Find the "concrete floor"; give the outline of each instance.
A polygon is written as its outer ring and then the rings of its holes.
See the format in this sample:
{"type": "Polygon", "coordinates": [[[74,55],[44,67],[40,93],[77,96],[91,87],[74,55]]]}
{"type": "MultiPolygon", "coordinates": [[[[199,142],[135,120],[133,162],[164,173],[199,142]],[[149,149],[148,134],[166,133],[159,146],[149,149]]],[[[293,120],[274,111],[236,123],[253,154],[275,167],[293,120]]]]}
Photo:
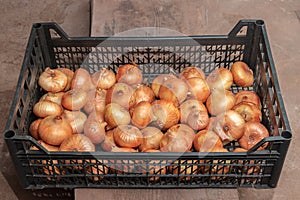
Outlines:
{"type": "MultiPolygon", "coordinates": [[[[95,36],[110,35],[137,27],[156,26],[172,29],[187,35],[210,34],[227,34],[239,19],[260,18],[265,20],[282,94],[293,133],[293,137],[277,189],[260,190],[250,189],[232,189],[228,190],[210,189],[196,190],[197,199],[280,199],[298,199],[300,192],[298,188],[300,183],[300,160],[298,154],[300,150],[300,146],[295,142],[299,140],[300,125],[298,121],[300,108],[298,103],[300,99],[298,62],[300,54],[300,0],[228,0],[224,1],[214,0],[190,0],[185,4],[178,0],[153,0],[149,1],[127,0],[114,0],[110,1],[102,0],[92,1],[93,7],[93,18],[90,26],[90,0],[45,0],[39,1],[33,0],[19,1],[0,0],[0,48],[1,52],[0,57],[2,73],[0,75],[0,113],[2,113],[0,123],[0,132],[3,131],[12,99],[32,23],[46,21],[57,21],[70,36],[89,36],[91,26],[91,34],[95,36]]],[[[22,190],[18,182],[1,134],[0,139],[1,158],[0,189],[1,199],[32,199],[31,192],[22,190]]],[[[82,196],[87,200],[100,195],[108,198],[117,195],[117,190],[112,195],[111,190],[96,190],[78,189],[75,193],[79,200],[82,196]]],[[[151,191],[138,191],[145,195],[152,195],[158,199],[167,196],[159,191],[155,192],[151,191]]],[[[130,196],[127,191],[123,191],[124,197],[130,196]]]]}

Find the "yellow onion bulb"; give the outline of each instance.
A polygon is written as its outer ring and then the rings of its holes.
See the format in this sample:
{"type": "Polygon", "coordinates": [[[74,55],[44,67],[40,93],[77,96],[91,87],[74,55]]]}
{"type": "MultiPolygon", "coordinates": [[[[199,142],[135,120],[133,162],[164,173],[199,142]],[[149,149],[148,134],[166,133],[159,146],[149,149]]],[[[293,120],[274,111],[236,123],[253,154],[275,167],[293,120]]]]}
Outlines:
{"type": "Polygon", "coordinates": [[[63,72],[67,77],[67,84],[65,88],[64,87],[64,91],[68,91],[69,90],[71,86],[71,82],[73,78],[74,74],[75,73],[71,70],[67,68],[57,68],[57,70],[63,72]]]}
{"type": "Polygon", "coordinates": [[[36,103],[33,108],[33,112],[37,117],[44,118],[51,115],[61,115],[63,111],[63,108],[59,105],[53,102],[45,100],[44,100],[36,103]]]}
{"type": "Polygon", "coordinates": [[[142,152],[144,152],[148,150],[158,150],[160,147],[160,141],[163,135],[163,133],[158,129],[154,127],[147,127],[143,129],[142,128],[141,132],[143,136],[143,138],[142,142],[139,147],[139,150],[142,152]]]}
{"type": "Polygon", "coordinates": [[[164,100],[157,100],[153,102],[152,103],[152,112],[153,116],[152,120],[152,124],[160,129],[164,131],[171,127],[172,126],[178,123],[180,118],[180,114],[179,110],[172,102],[164,100]]]}
{"type": "Polygon", "coordinates": [[[41,101],[45,100],[53,102],[59,105],[61,105],[62,97],[64,94],[64,92],[53,93],[49,92],[45,94],[40,98],[39,102],[40,101],[41,101]]]}
{"type": "Polygon", "coordinates": [[[129,111],[125,108],[115,103],[111,103],[106,106],[104,114],[104,119],[106,123],[107,121],[108,127],[106,128],[111,129],[121,125],[128,125],[131,121],[131,119],[129,111]]]}
{"type": "Polygon", "coordinates": [[[98,88],[103,89],[108,89],[113,86],[116,82],[116,77],[114,72],[108,69],[102,69],[99,71],[95,72],[92,76],[92,81],[94,85],[98,88]]]}
{"type": "Polygon", "coordinates": [[[241,61],[238,61],[234,63],[233,64],[231,67],[231,72],[233,76],[233,80],[234,82],[237,86],[246,87],[252,86],[254,81],[253,71],[250,68],[246,63],[241,61]]]}
{"type": "Polygon", "coordinates": [[[143,101],[148,101],[146,102],[152,103],[155,99],[155,95],[151,88],[145,85],[138,85],[136,89],[134,91],[130,99],[129,106],[130,108],[133,107],[139,103],[143,101]]]}
{"type": "Polygon", "coordinates": [[[187,67],[182,70],[180,74],[180,78],[183,79],[187,80],[188,79],[197,77],[198,78],[205,79],[205,76],[204,71],[197,67],[191,66],[189,67],[187,67]]]}
{"type": "Polygon", "coordinates": [[[95,146],[88,137],[82,134],[73,134],[62,142],[59,149],[61,151],[80,152],[94,152],[95,150],[95,146]]]}
{"type": "Polygon", "coordinates": [[[246,122],[250,121],[259,122],[262,120],[262,113],[260,109],[255,106],[255,104],[248,102],[241,102],[233,107],[232,110],[236,111],[237,112],[243,117],[246,122]]]}
{"type": "Polygon", "coordinates": [[[91,77],[89,73],[86,69],[80,68],[78,68],[75,72],[72,80],[71,83],[70,89],[73,90],[73,89],[80,90],[88,91],[95,88],[95,87],[91,79],[91,77]]]}
{"type": "Polygon", "coordinates": [[[223,89],[227,90],[230,89],[230,88],[233,83],[233,78],[232,74],[229,69],[223,68],[217,68],[210,73],[206,79],[207,82],[211,90],[219,89],[223,89]]]}
{"type": "Polygon", "coordinates": [[[235,98],[234,94],[230,91],[226,90],[214,90],[208,98],[206,102],[206,106],[208,111],[211,115],[217,115],[231,109],[235,104],[235,98]]]}
{"type": "Polygon", "coordinates": [[[222,148],[223,146],[222,140],[220,138],[216,133],[210,130],[202,130],[197,133],[193,141],[193,144],[196,151],[201,152],[210,152],[214,149],[218,148],[218,147],[222,148]]]}
{"type": "Polygon", "coordinates": [[[217,133],[223,142],[223,143],[227,143],[236,140],[240,139],[243,136],[244,132],[244,128],[245,122],[243,118],[240,114],[235,111],[231,110],[227,111],[216,116],[216,117],[214,121],[213,131],[217,133]]]}
{"type": "Polygon", "coordinates": [[[152,108],[151,103],[150,103],[146,101],[142,101],[132,108],[130,110],[131,117],[131,121],[133,125],[139,128],[145,128],[151,122],[153,117],[152,116],[152,108]]]}
{"type": "Polygon", "coordinates": [[[182,80],[177,78],[173,78],[166,81],[162,84],[159,90],[158,97],[162,100],[166,100],[170,101],[174,103],[174,105],[178,106],[186,99],[188,92],[188,87],[186,83],[182,80]]]}
{"type": "Polygon", "coordinates": [[[159,92],[161,85],[163,85],[166,81],[177,77],[171,74],[162,74],[158,76],[152,81],[151,86],[151,88],[153,91],[156,97],[159,97],[159,92]]]}
{"type": "Polygon", "coordinates": [[[92,142],[92,143],[97,144],[101,143],[105,138],[105,126],[108,124],[105,122],[99,122],[99,121],[96,117],[95,119],[95,115],[89,115],[88,119],[85,121],[84,126],[84,135],[88,137],[92,142]]]}
{"type": "Polygon", "coordinates": [[[236,103],[234,104],[238,104],[242,102],[246,102],[253,103],[256,107],[260,109],[261,108],[261,104],[260,97],[257,95],[258,94],[252,91],[238,91],[240,92],[236,93],[235,97],[236,103]]]}
{"type": "Polygon", "coordinates": [[[41,121],[39,126],[38,129],[39,136],[42,140],[48,144],[56,146],[60,145],[63,141],[72,135],[72,128],[68,122],[63,117],[59,116],[48,116],[41,121]]]}
{"type": "Polygon", "coordinates": [[[62,72],[56,69],[50,69],[48,66],[41,74],[39,77],[38,82],[38,83],[45,91],[54,93],[63,91],[65,88],[67,84],[67,76],[62,72]]]}
{"type": "Polygon", "coordinates": [[[187,120],[187,124],[193,129],[196,130],[200,130],[204,129],[208,126],[209,122],[209,117],[207,112],[205,111],[197,110],[193,110],[188,116],[187,120]]]}
{"type": "Polygon", "coordinates": [[[117,83],[107,90],[106,99],[106,104],[112,103],[116,103],[123,107],[128,108],[129,109],[131,96],[132,96],[134,91],[131,86],[128,85],[124,83],[117,83]]]}
{"type": "Polygon", "coordinates": [[[70,110],[79,110],[84,107],[88,100],[88,95],[86,91],[82,90],[78,90],[72,89],[74,90],[70,90],[65,93],[62,98],[62,106],[67,109],[70,110]]]}
{"type": "Polygon", "coordinates": [[[32,137],[36,139],[37,140],[41,139],[39,137],[38,131],[38,127],[40,123],[42,120],[43,119],[38,119],[34,121],[30,124],[29,131],[32,137]]]}
{"type": "Polygon", "coordinates": [[[195,99],[204,103],[206,101],[210,94],[210,89],[205,79],[200,78],[198,77],[194,77],[196,78],[191,78],[186,80],[187,86],[188,84],[189,92],[188,97],[192,99],[195,99]]]}
{"type": "Polygon", "coordinates": [[[87,119],[87,117],[83,112],[79,111],[74,111],[64,110],[62,117],[66,119],[68,121],[72,128],[72,132],[73,134],[82,133],[83,131],[83,127],[87,119]]]}
{"type": "Polygon", "coordinates": [[[143,79],[142,72],[136,65],[132,64],[126,64],[119,67],[116,74],[116,78],[117,82],[121,83],[125,83],[132,86],[135,86],[142,83],[143,79]]]}
{"type": "Polygon", "coordinates": [[[195,110],[198,110],[207,112],[207,110],[204,104],[200,101],[193,99],[189,99],[182,103],[179,108],[180,108],[180,121],[183,123],[187,123],[188,117],[191,112],[195,110]]]}
{"type": "Polygon", "coordinates": [[[142,142],[143,135],[139,129],[133,126],[129,125],[121,125],[119,126],[113,130],[113,134],[114,140],[117,145],[121,147],[135,148],[139,146],[142,142]]]}

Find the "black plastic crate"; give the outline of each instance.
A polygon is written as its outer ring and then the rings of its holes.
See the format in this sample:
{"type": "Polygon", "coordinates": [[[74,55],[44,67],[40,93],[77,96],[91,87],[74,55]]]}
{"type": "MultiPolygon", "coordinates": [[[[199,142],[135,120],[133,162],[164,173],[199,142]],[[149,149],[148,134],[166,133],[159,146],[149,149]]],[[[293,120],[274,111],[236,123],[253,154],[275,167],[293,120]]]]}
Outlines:
{"type": "MultiPolygon", "coordinates": [[[[189,188],[220,187],[224,188],[237,187],[248,187],[265,188],[276,187],[283,165],[292,135],[281,95],[264,22],[260,20],[240,20],[228,35],[208,36],[201,36],[143,37],[135,38],[131,37],[107,38],[102,37],[90,38],[70,38],[56,23],[39,23],[33,25],[21,71],[4,136],[19,177],[23,187],[27,189],[93,187],[112,188],[189,188]],[[200,153],[196,152],[182,153],[121,153],[99,152],[87,153],[65,152],[49,152],[37,143],[29,134],[29,125],[35,118],[32,111],[34,105],[43,93],[37,83],[40,74],[48,65],[53,68],[66,67],[74,70],[79,67],[85,68],[91,73],[102,68],[109,68],[115,71],[121,64],[135,62],[143,70],[145,81],[151,81],[156,75],[174,71],[179,73],[183,68],[193,64],[199,67],[207,74],[216,68],[224,67],[229,69],[233,62],[241,60],[249,64],[254,72],[255,82],[252,87],[243,88],[233,85],[231,89],[235,94],[241,90],[251,90],[257,92],[262,102],[263,123],[268,129],[271,136],[264,139],[246,153],[200,153]],[[268,141],[268,146],[265,150],[257,151],[258,147],[268,141]],[[29,151],[30,146],[36,146],[41,151],[29,151]]],[[[225,146],[229,149],[239,145],[236,141],[225,146]]]]}

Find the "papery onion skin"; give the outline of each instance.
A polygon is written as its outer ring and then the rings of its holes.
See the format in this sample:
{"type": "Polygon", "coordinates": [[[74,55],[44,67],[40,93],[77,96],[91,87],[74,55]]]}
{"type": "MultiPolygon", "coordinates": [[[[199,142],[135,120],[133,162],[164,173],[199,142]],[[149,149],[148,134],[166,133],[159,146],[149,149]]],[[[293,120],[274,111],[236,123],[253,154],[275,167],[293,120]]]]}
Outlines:
{"type": "Polygon", "coordinates": [[[193,144],[196,151],[201,152],[210,152],[214,149],[218,147],[223,147],[223,145],[222,141],[218,135],[214,132],[209,130],[202,130],[197,133],[193,141],[193,144]]]}
{"type": "Polygon", "coordinates": [[[39,136],[42,140],[48,144],[56,146],[60,145],[63,141],[72,135],[72,128],[66,120],[60,116],[48,116],[41,121],[38,129],[39,135],[39,136]]]}
{"type": "Polygon", "coordinates": [[[48,67],[41,73],[40,77],[39,75],[38,83],[45,91],[50,92],[57,93],[55,92],[60,92],[64,90],[67,84],[67,76],[62,72],[55,69],[51,69],[48,67]]]}
{"type": "Polygon", "coordinates": [[[163,136],[160,142],[160,150],[163,152],[186,152],[190,150],[192,146],[195,135],[193,129],[192,130],[189,126],[182,124],[176,124],[168,129],[168,130],[163,136]]]}
{"type": "Polygon", "coordinates": [[[30,124],[29,131],[32,137],[36,139],[37,140],[41,139],[39,137],[38,131],[38,127],[40,123],[42,120],[43,119],[38,119],[34,121],[30,124]]]}
{"type": "Polygon", "coordinates": [[[129,108],[130,106],[130,100],[133,93],[134,92],[132,87],[124,83],[117,83],[107,90],[106,99],[106,104],[112,103],[116,103],[122,106],[122,107],[129,108]]]}
{"type": "Polygon", "coordinates": [[[156,97],[159,97],[159,92],[161,85],[163,85],[164,82],[170,79],[176,78],[177,77],[171,74],[163,74],[158,76],[152,81],[151,86],[151,88],[153,91],[156,97]]]}
{"type": "Polygon", "coordinates": [[[132,64],[127,64],[120,66],[117,71],[116,78],[117,82],[121,83],[125,83],[132,86],[135,86],[142,83],[143,79],[142,72],[136,65],[132,64]]]}
{"type": "Polygon", "coordinates": [[[241,61],[238,61],[234,63],[233,64],[231,67],[231,72],[233,76],[233,79],[236,85],[239,86],[244,87],[248,87],[252,85],[253,85],[254,79],[253,72],[246,63],[245,63],[241,61]]]}
{"type": "Polygon", "coordinates": [[[189,114],[187,119],[187,123],[192,129],[197,130],[201,130],[206,128],[206,127],[209,123],[209,117],[207,112],[205,111],[198,110],[194,110],[189,114]]]}
{"type": "Polygon", "coordinates": [[[204,104],[201,102],[197,100],[193,99],[189,99],[182,103],[179,108],[180,108],[180,121],[183,123],[187,123],[187,119],[189,114],[194,110],[199,110],[207,112],[207,110],[204,104]]]}
{"type": "Polygon", "coordinates": [[[71,82],[73,78],[74,74],[75,73],[71,70],[67,68],[57,68],[57,70],[63,72],[67,77],[67,84],[65,88],[64,87],[64,91],[68,91],[69,90],[71,86],[71,82]]]}
{"type": "Polygon", "coordinates": [[[85,112],[89,114],[93,112],[97,112],[98,115],[103,117],[100,118],[102,118],[104,117],[104,113],[106,104],[106,97],[107,91],[103,89],[95,89],[97,90],[93,90],[89,91],[87,98],[88,99],[87,102],[83,108],[85,112]]]}
{"type": "Polygon", "coordinates": [[[147,127],[143,129],[142,128],[141,132],[143,136],[143,138],[142,142],[139,147],[139,150],[142,152],[144,152],[148,150],[158,150],[160,147],[160,141],[163,135],[163,133],[158,129],[154,127],[147,127]]]}
{"type": "Polygon", "coordinates": [[[206,102],[206,106],[208,111],[211,115],[217,115],[231,109],[235,104],[235,98],[234,94],[230,91],[226,90],[214,90],[208,98],[206,102]]]}
{"type": "Polygon", "coordinates": [[[111,131],[107,131],[105,134],[104,140],[103,141],[100,145],[103,150],[109,152],[113,150],[111,149],[117,148],[118,148],[118,147],[115,142],[113,136],[113,130],[109,130],[111,131]]]}
{"type": "Polygon", "coordinates": [[[133,126],[129,125],[121,125],[119,126],[113,130],[113,135],[115,143],[119,146],[122,147],[134,148],[139,146],[142,142],[143,135],[139,129],[133,126]]]}
{"type": "Polygon", "coordinates": [[[84,124],[87,119],[87,117],[83,112],[79,111],[74,111],[64,110],[62,117],[66,119],[69,123],[72,128],[72,133],[74,134],[81,133],[83,132],[83,128],[84,124]]]}
{"type": "Polygon", "coordinates": [[[73,89],[80,90],[88,91],[95,88],[94,84],[92,82],[91,77],[89,73],[86,69],[80,68],[78,68],[75,72],[73,78],[71,82],[71,85],[70,89],[73,90],[73,89]]]}
{"type": "Polygon", "coordinates": [[[249,102],[241,102],[233,107],[232,110],[236,111],[237,112],[243,117],[246,122],[250,121],[259,122],[262,120],[262,114],[261,110],[256,107],[256,105],[249,102]]]}
{"type": "Polygon", "coordinates": [[[243,136],[244,132],[244,128],[245,122],[243,118],[240,114],[235,111],[231,110],[229,110],[225,112],[220,114],[215,118],[213,127],[213,131],[217,133],[223,142],[224,143],[231,142],[229,141],[237,140],[243,136]]]}
{"type": "Polygon", "coordinates": [[[206,101],[210,94],[210,89],[205,79],[200,78],[198,77],[194,77],[196,78],[191,78],[186,80],[187,86],[188,84],[189,91],[188,98],[191,99],[195,99],[204,103],[206,101]]]}
{"type": "Polygon", "coordinates": [[[145,85],[138,85],[136,89],[134,91],[130,99],[129,106],[130,108],[133,107],[139,103],[143,101],[146,101],[152,103],[155,99],[155,95],[151,88],[145,85]]]}
{"type": "MultiPolygon", "coordinates": [[[[244,133],[243,135],[238,141],[241,147],[247,150],[251,149],[254,146],[263,139],[267,137],[269,137],[269,133],[265,126],[262,124],[258,122],[247,122],[244,127],[244,133]]],[[[259,146],[258,150],[262,150],[266,148],[268,144],[269,143],[265,143],[260,147],[259,146]]]]}
{"type": "Polygon", "coordinates": [[[97,118],[96,118],[92,115],[88,117],[88,118],[84,124],[84,135],[88,137],[94,144],[98,144],[104,141],[105,137],[105,127],[107,124],[106,122],[102,122],[100,123],[97,118]]]}
{"type": "Polygon", "coordinates": [[[180,118],[180,114],[179,110],[172,102],[164,100],[157,100],[153,102],[152,103],[152,111],[153,117],[152,121],[153,125],[159,128],[163,131],[167,130],[169,128],[174,125],[178,123],[180,118]]]}
{"type": "Polygon", "coordinates": [[[47,150],[50,151],[59,151],[59,147],[57,146],[50,145],[41,140],[36,141],[47,150]]]}
{"type": "Polygon", "coordinates": [[[88,96],[86,91],[82,90],[76,90],[72,89],[74,90],[70,90],[65,93],[62,98],[62,106],[67,109],[70,110],[79,110],[84,107],[88,100],[88,96]]]}
{"type": "Polygon", "coordinates": [[[255,104],[260,110],[261,104],[261,102],[259,97],[255,92],[251,91],[238,91],[240,92],[236,93],[235,97],[236,103],[234,104],[238,104],[242,102],[249,102],[255,104]]]}
{"type": "Polygon", "coordinates": [[[53,93],[49,92],[45,94],[40,98],[39,102],[40,101],[41,101],[45,100],[53,102],[59,105],[61,105],[62,96],[64,95],[64,92],[53,93]]]}
{"type": "Polygon", "coordinates": [[[151,103],[144,101],[141,102],[137,104],[137,105],[130,109],[131,117],[131,121],[133,125],[139,128],[145,128],[152,120],[153,116],[152,112],[152,108],[151,103]]]}
{"type": "Polygon", "coordinates": [[[161,100],[166,100],[170,101],[174,103],[174,105],[178,106],[186,99],[188,92],[188,87],[186,83],[182,80],[177,78],[173,78],[175,79],[170,79],[165,81],[160,87],[158,95],[161,100]]]}
{"type": "Polygon", "coordinates": [[[109,128],[111,129],[116,127],[120,125],[127,125],[131,122],[131,118],[128,110],[118,104],[114,103],[111,103],[107,105],[105,109],[104,116],[105,122],[107,122],[109,128]]]}
{"type": "Polygon", "coordinates": [[[73,134],[73,135],[63,141],[60,146],[59,150],[62,151],[67,151],[84,152],[94,152],[95,150],[95,146],[88,137],[82,134],[73,134]]]}
{"type": "Polygon", "coordinates": [[[198,67],[190,66],[191,67],[187,67],[182,70],[180,74],[180,78],[183,79],[187,79],[185,80],[192,78],[199,77],[197,78],[205,79],[205,75],[203,71],[199,68],[198,67]]]}
{"type": "Polygon", "coordinates": [[[44,100],[36,103],[33,108],[33,112],[37,117],[44,118],[51,115],[61,115],[63,111],[63,108],[59,105],[53,102],[45,100],[44,100]]]}
{"type": "Polygon", "coordinates": [[[209,86],[211,90],[219,89],[223,89],[227,90],[230,89],[230,88],[233,83],[233,78],[232,74],[229,69],[223,68],[218,68],[216,69],[210,73],[206,79],[207,83],[209,86]]]}
{"type": "Polygon", "coordinates": [[[102,70],[95,72],[92,76],[92,81],[94,85],[98,88],[103,89],[108,89],[113,86],[116,82],[116,77],[113,71],[112,71],[108,69],[102,69],[102,70]]]}

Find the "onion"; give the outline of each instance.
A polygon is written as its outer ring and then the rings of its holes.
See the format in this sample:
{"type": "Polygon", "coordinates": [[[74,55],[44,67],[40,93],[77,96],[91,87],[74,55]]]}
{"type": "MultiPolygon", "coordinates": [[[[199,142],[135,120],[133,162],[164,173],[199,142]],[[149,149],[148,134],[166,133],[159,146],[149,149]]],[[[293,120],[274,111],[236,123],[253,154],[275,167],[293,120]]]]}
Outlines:
{"type": "Polygon", "coordinates": [[[168,130],[163,136],[161,139],[160,144],[160,150],[163,152],[186,152],[190,150],[195,136],[194,132],[191,128],[186,125],[182,124],[177,124],[168,129],[168,130]]]}
{"type": "Polygon", "coordinates": [[[43,73],[39,76],[38,83],[45,91],[56,93],[54,92],[60,92],[64,90],[67,84],[67,77],[64,73],[59,71],[56,69],[50,69],[48,66],[43,73]]]}
{"type": "Polygon", "coordinates": [[[176,124],[177,124],[180,118],[180,113],[177,107],[175,107],[173,103],[169,101],[163,100],[157,100],[152,103],[152,111],[153,117],[152,121],[153,125],[159,128],[164,131],[176,124]]]}
{"type": "Polygon", "coordinates": [[[201,130],[205,128],[209,123],[209,117],[207,112],[205,111],[198,110],[193,110],[189,115],[188,114],[187,123],[192,129],[197,130],[201,130]]]}
{"type": "Polygon", "coordinates": [[[186,79],[186,80],[188,79],[197,77],[198,78],[205,79],[205,75],[203,71],[199,68],[198,67],[190,66],[191,67],[184,68],[180,74],[180,78],[182,79],[186,79]]]}
{"type": "Polygon", "coordinates": [[[208,98],[206,102],[206,106],[208,111],[211,115],[217,115],[231,109],[235,104],[235,98],[234,94],[230,91],[226,90],[214,90],[208,98]]]}
{"type": "Polygon", "coordinates": [[[261,104],[259,96],[254,92],[252,91],[240,91],[235,95],[236,103],[234,104],[238,104],[242,102],[249,102],[255,104],[260,110],[261,104]]]}
{"type": "Polygon", "coordinates": [[[137,150],[133,148],[123,147],[116,147],[118,148],[114,148],[110,151],[113,152],[139,152],[137,150]]]}
{"type": "Polygon", "coordinates": [[[53,102],[45,100],[44,100],[36,103],[33,108],[33,113],[38,117],[43,118],[52,115],[61,115],[63,111],[63,108],[59,105],[53,102]]]}
{"type": "Polygon", "coordinates": [[[40,101],[41,101],[45,100],[53,102],[59,105],[61,105],[62,96],[64,95],[64,92],[53,93],[49,92],[45,94],[40,98],[39,102],[40,101]]]}
{"type": "Polygon", "coordinates": [[[159,91],[162,84],[163,85],[164,82],[170,79],[176,78],[177,77],[171,74],[164,74],[157,76],[152,82],[151,87],[156,97],[160,96],[159,95],[159,91]]]}
{"type": "Polygon", "coordinates": [[[50,151],[59,151],[59,147],[57,146],[50,145],[41,140],[36,141],[47,150],[50,151]]]}
{"type": "Polygon", "coordinates": [[[67,151],[84,152],[94,152],[95,150],[95,146],[88,137],[82,134],[73,134],[62,142],[59,149],[61,151],[67,151]]]}
{"type": "Polygon", "coordinates": [[[249,87],[249,86],[253,85],[254,79],[253,73],[252,71],[246,63],[239,61],[238,61],[234,63],[233,64],[231,67],[231,71],[233,78],[233,80],[237,86],[245,87],[249,87]]]}
{"type": "Polygon", "coordinates": [[[260,122],[262,119],[262,112],[253,104],[249,102],[241,102],[233,107],[232,110],[233,110],[237,112],[243,117],[246,122],[251,121],[260,122]]]}
{"type": "Polygon", "coordinates": [[[74,74],[75,73],[71,70],[67,68],[57,68],[57,70],[63,72],[67,77],[67,84],[65,88],[64,87],[64,91],[68,91],[69,90],[71,86],[71,82],[73,78],[74,74]]]}
{"type": "Polygon", "coordinates": [[[99,122],[99,121],[96,117],[95,119],[95,115],[89,115],[89,116],[85,123],[84,124],[84,135],[88,137],[92,142],[92,143],[97,144],[102,142],[105,138],[105,126],[108,124],[105,122],[99,122]]]}
{"type": "Polygon", "coordinates": [[[118,148],[114,140],[113,135],[113,130],[109,130],[111,131],[107,131],[105,134],[104,140],[100,145],[103,150],[109,152],[113,150],[111,149],[118,148]]]}
{"type": "Polygon", "coordinates": [[[93,112],[97,112],[98,115],[103,117],[100,118],[103,118],[104,116],[104,112],[106,104],[106,95],[107,91],[103,89],[95,89],[97,90],[93,90],[89,91],[87,99],[88,99],[87,102],[83,108],[85,112],[89,114],[93,112]]]}
{"type": "Polygon", "coordinates": [[[133,93],[130,100],[129,105],[130,108],[133,107],[139,103],[143,101],[146,101],[152,103],[154,101],[155,97],[155,95],[151,88],[145,85],[138,85],[134,92],[133,93]]]}
{"type": "Polygon", "coordinates": [[[195,99],[199,101],[204,102],[206,101],[210,94],[210,89],[206,81],[206,80],[203,79],[198,77],[194,77],[196,78],[191,78],[187,80],[186,81],[187,84],[189,89],[189,98],[195,99]]]}
{"type": "MultiPolygon", "coordinates": [[[[241,147],[247,150],[251,149],[254,146],[263,139],[267,137],[269,137],[269,133],[267,129],[266,129],[264,125],[258,122],[247,122],[245,125],[244,129],[244,133],[243,135],[238,141],[241,147]]],[[[269,143],[265,143],[260,147],[259,146],[258,150],[262,150],[266,148],[268,144],[269,143]]]]}
{"type": "Polygon", "coordinates": [[[186,83],[182,80],[177,78],[173,78],[173,79],[166,80],[161,86],[158,94],[159,98],[163,100],[167,100],[172,102],[177,106],[183,102],[186,99],[188,91],[188,87],[186,83]]]}
{"type": "Polygon", "coordinates": [[[187,123],[188,117],[191,112],[195,110],[198,110],[207,112],[207,110],[205,106],[202,102],[196,100],[190,99],[192,100],[187,100],[180,105],[180,121],[183,123],[187,123]]]}
{"type": "Polygon", "coordinates": [[[41,121],[39,126],[38,129],[39,135],[42,140],[48,144],[56,146],[61,144],[64,140],[72,135],[72,128],[66,120],[60,116],[48,116],[41,121]]]}
{"type": "Polygon", "coordinates": [[[131,120],[130,115],[127,109],[123,107],[122,108],[119,104],[113,103],[106,105],[105,111],[104,118],[108,125],[108,128],[111,129],[116,127],[120,125],[127,125],[129,124],[131,120]]]}
{"type": "Polygon", "coordinates": [[[74,111],[64,110],[63,114],[62,115],[63,118],[66,119],[71,126],[72,128],[72,133],[74,134],[81,133],[83,132],[83,128],[84,124],[87,119],[87,117],[83,112],[79,111],[74,111]]]}
{"type": "Polygon", "coordinates": [[[151,103],[144,101],[143,101],[139,103],[134,107],[130,109],[131,119],[132,124],[135,126],[139,128],[145,128],[151,121],[153,117],[152,114],[152,108],[151,103]]]}
{"type": "Polygon", "coordinates": [[[220,89],[230,89],[230,88],[233,83],[233,77],[230,71],[231,70],[229,70],[225,68],[218,68],[211,72],[206,79],[207,82],[211,90],[220,89]]]}
{"type": "Polygon", "coordinates": [[[71,82],[71,86],[70,89],[72,89],[88,91],[95,88],[95,87],[92,82],[91,77],[88,71],[82,68],[78,68],[75,72],[73,78],[71,82]]]}
{"type": "Polygon", "coordinates": [[[139,146],[142,142],[143,135],[139,129],[133,126],[129,125],[121,125],[119,126],[113,130],[113,134],[114,140],[117,145],[121,147],[125,147],[134,148],[139,146]]]}
{"type": "Polygon", "coordinates": [[[235,111],[231,110],[229,110],[224,113],[218,114],[214,121],[214,125],[213,129],[219,136],[223,142],[224,143],[231,142],[229,141],[237,140],[243,136],[244,132],[244,128],[245,122],[243,118],[240,114],[235,111]]]}
{"type": "Polygon", "coordinates": [[[67,109],[70,110],[79,110],[84,107],[88,100],[88,96],[86,91],[82,90],[76,90],[72,89],[74,90],[70,90],[65,93],[62,98],[62,106],[67,109]]]}
{"type": "Polygon", "coordinates": [[[223,147],[223,144],[221,139],[220,138],[215,132],[208,130],[202,130],[197,133],[193,141],[193,144],[196,151],[203,152],[210,152],[214,149],[220,147],[224,148],[223,147]]]}
{"type": "Polygon", "coordinates": [[[37,140],[41,139],[39,137],[38,131],[38,127],[40,123],[42,120],[43,119],[38,119],[34,121],[30,124],[29,131],[32,137],[36,139],[37,140]]]}
{"type": "Polygon", "coordinates": [[[102,70],[95,72],[92,76],[92,81],[94,85],[98,88],[103,89],[107,89],[111,87],[115,84],[116,80],[116,78],[114,72],[108,69],[102,69],[102,70]]]}
{"type": "Polygon", "coordinates": [[[141,145],[139,146],[139,150],[143,152],[145,152],[148,150],[158,150],[160,147],[160,141],[163,135],[163,133],[158,129],[154,127],[147,127],[143,129],[142,128],[141,132],[143,136],[143,139],[141,145]]]}
{"type": "Polygon", "coordinates": [[[112,103],[116,103],[123,107],[128,108],[129,108],[129,104],[131,97],[133,94],[133,89],[128,85],[124,83],[117,83],[107,90],[106,99],[106,104],[112,103]]]}
{"type": "Polygon", "coordinates": [[[121,83],[125,83],[132,86],[135,86],[142,83],[143,79],[142,72],[136,65],[130,64],[126,64],[119,67],[116,76],[117,82],[121,83]]]}

